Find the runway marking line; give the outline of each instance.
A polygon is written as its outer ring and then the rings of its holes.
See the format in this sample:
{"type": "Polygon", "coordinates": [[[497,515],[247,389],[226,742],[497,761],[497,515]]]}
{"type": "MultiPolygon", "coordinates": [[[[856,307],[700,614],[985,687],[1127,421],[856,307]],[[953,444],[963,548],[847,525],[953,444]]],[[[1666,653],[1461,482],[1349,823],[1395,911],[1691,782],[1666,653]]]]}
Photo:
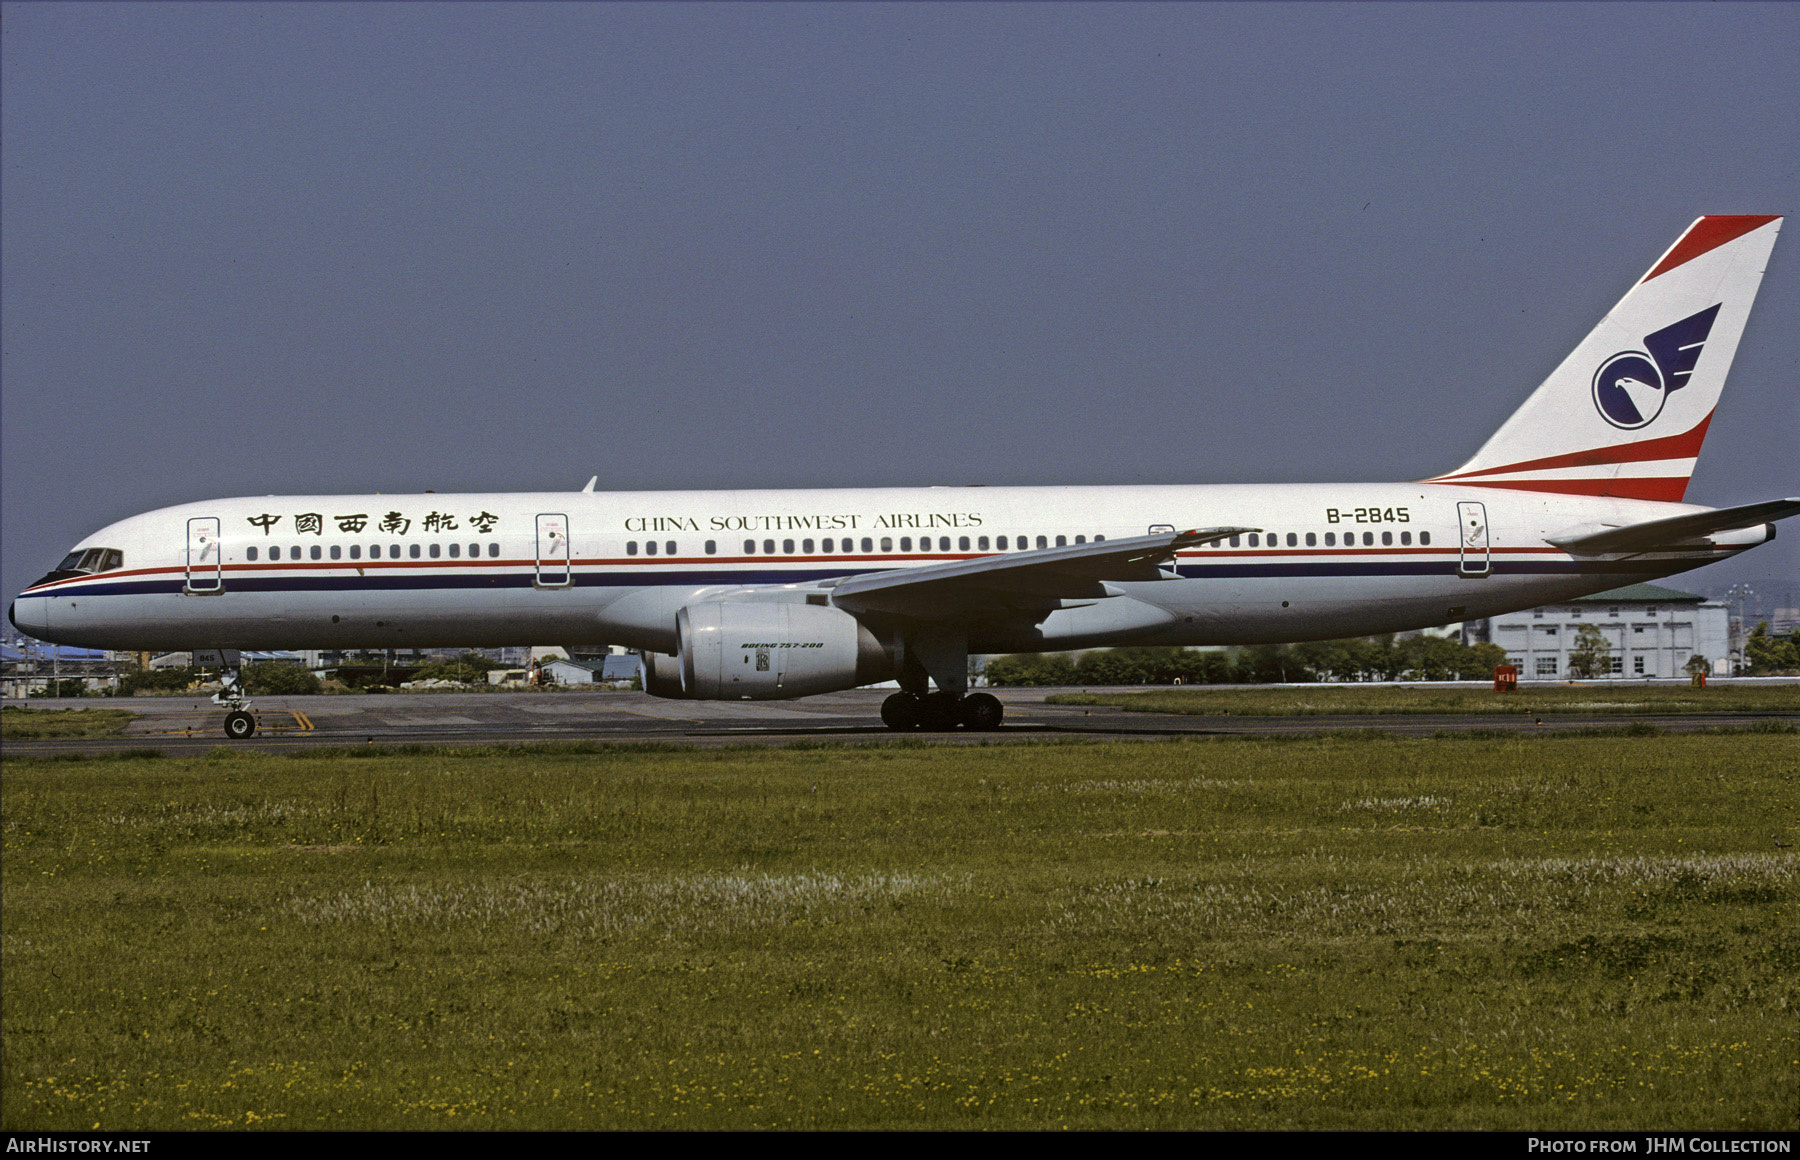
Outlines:
{"type": "Polygon", "coordinates": [[[291,709],[289,711],[302,731],[314,731],[316,727],[309,717],[298,709],[291,709]]]}

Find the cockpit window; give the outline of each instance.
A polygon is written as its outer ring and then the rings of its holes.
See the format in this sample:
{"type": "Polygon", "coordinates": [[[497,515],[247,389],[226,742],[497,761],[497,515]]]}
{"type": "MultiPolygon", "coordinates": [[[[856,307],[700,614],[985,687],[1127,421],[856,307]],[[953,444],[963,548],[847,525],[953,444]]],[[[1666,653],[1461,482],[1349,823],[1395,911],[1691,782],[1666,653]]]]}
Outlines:
{"type": "Polygon", "coordinates": [[[80,575],[109,571],[123,567],[123,552],[116,549],[91,548],[72,551],[58,564],[57,568],[35,583],[44,583],[80,575]]]}

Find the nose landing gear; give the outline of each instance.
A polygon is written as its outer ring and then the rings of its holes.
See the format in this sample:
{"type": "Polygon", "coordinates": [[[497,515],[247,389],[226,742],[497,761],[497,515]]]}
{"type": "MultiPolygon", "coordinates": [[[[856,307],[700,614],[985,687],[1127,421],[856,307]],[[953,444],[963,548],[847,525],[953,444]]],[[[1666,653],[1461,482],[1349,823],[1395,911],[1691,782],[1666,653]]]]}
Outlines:
{"type": "Polygon", "coordinates": [[[229,709],[224,724],[224,731],[227,737],[234,740],[243,740],[252,737],[256,731],[258,721],[247,709],[252,702],[245,697],[243,688],[238,682],[239,675],[237,669],[226,669],[222,676],[223,688],[211,698],[214,703],[229,709]]]}

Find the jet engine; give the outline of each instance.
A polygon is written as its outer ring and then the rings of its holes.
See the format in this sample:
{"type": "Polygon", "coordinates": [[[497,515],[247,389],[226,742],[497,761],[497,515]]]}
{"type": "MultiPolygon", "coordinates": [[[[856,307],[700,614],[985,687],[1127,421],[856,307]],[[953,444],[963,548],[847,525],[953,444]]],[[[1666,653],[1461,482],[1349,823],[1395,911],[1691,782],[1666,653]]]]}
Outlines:
{"type": "Polygon", "coordinates": [[[851,615],[835,607],[781,602],[717,602],[686,605],[677,613],[678,659],[646,653],[646,691],[656,695],[709,700],[763,700],[786,699],[845,689],[889,679],[894,675],[891,660],[874,635],[851,615]],[[679,686],[667,679],[678,662],[679,686]]]}

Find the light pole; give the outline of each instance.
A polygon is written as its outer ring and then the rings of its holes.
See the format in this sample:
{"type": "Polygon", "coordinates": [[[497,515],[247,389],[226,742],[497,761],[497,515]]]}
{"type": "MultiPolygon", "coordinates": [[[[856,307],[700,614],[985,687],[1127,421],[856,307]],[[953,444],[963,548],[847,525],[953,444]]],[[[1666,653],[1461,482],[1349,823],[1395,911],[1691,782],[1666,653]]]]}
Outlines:
{"type": "Polygon", "coordinates": [[[1738,612],[1731,635],[1731,642],[1734,655],[1733,676],[1741,673],[1746,663],[1746,642],[1748,634],[1745,621],[1745,601],[1756,599],[1757,593],[1749,584],[1740,583],[1732,586],[1727,592],[1727,602],[1736,601],[1738,612]]]}

